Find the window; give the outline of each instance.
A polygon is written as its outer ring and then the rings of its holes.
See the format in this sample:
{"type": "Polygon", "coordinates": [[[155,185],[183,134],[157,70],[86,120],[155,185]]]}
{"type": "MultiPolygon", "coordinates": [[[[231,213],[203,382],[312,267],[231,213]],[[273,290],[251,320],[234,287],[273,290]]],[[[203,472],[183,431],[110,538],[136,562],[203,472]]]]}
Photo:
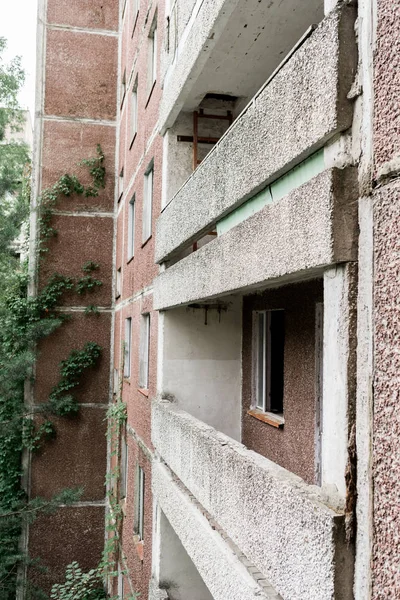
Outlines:
{"type": "Polygon", "coordinates": [[[118,203],[121,199],[123,194],[124,186],[124,169],[122,168],[119,175],[118,186],[118,203]]]}
{"type": "Polygon", "coordinates": [[[118,374],[119,376],[118,369],[116,368],[114,368],[113,387],[113,392],[116,396],[118,394],[119,390],[119,379],[118,374]]]}
{"type": "Polygon", "coordinates": [[[138,110],[137,98],[138,82],[138,78],[137,76],[132,88],[131,101],[131,143],[133,143],[137,132],[138,110]]]}
{"type": "Polygon", "coordinates": [[[154,169],[152,164],[145,175],[144,182],[143,212],[143,220],[142,239],[143,244],[151,237],[152,231],[152,215],[153,193],[153,187],[154,169]]]}
{"type": "Polygon", "coordinates": [[[135,30],[138,16],[140,3],[140,0],[132,0],[132,9],[133,21],[132,36],[135,30]]]}
{"type": "Polygon", "coordinates": [[[124,377],[129,378],[131,374],[131,340],[132,318],[125,318],[125,323],[124,358],[124,377]]]}
{"type": "Polygon", "coordinates": [[[128,458],[128,447],[125,434],[121,438],[121,447],[120,470],[120,498],[122,499],[126,498],[127,492],[127,480],[128,458]]]}
{"type": "Polygon", "coordinates": [[[139,387],[142,389],[148,389],[149,356],[149,348],[150,326],[150,314],[144,314],[141,319],[140,338],[139,372],[139,387]]]}
{"type": "Polygon", "coordinates": [[[121,96],[120,101],[121,107],[122,107],[126,93],[126,70],[125,68],[121,81],[121,87],[120,94],[121,96]]]}
{"type": "Polygon", "coordinates": [[[284,310],[269,310],[256,313],[257,340],[256,349],[256,408],[265,412],[269,412],[281,415],[283,414],[284,370],[284,339],[285,335],[284,322],[284,310]]]}
{"type": "Polygon", "coordinates": [[[119,268],[116,273],[116,298],[118,298],[121,296],[121,292],[122,286],[121,288],[122,283],[122,279],[121,268],[119,268]]]}
{"type": "Polygon", "coordinates": [[[138,536],[139,540],[143,540],[144,536],[144,507],[145,485],[145,475],[144,471],[142,467],[138,466],[136,476],[135,511],[134,529],[134,533],[138,536]]]}
{"type": "Polygon", "coordinates": [[[133,196],[129,203],[128,211],[128,233],[127,256],[128,262],[134,255],[135,230],[135,196],[133,196]]]}
{"type": "Polygon", "coordinates": [[[119,599],[123,599],[124,595],[124,575],[123,568],[122,570],[120,563],[118,566],[118,591],[117,589],[118,597],[119,599]]]}
{"type": "Polygon", "coordinates": [[[148,69],[148,90],[150,94],[157,77],[157,22],[155,17],[153,23],[150,30],[149,39],[148,69]]]}

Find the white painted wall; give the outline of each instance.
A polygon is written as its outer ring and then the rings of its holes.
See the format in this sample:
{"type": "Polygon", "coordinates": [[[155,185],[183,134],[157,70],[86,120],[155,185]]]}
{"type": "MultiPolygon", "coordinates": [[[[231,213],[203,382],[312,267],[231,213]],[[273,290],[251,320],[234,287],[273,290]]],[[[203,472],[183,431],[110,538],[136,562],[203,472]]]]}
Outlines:
{"type": "Polygon", "coordinates": [[[350,281],[349,266],[339,265],[324,272],[324,328],[323,361],[322,427],[321,458],[322,485],[335,485],[342,496],[346,495],[345,472],[347,460],[348,426],[349,369],[350,349],[350,315],[349,292],[350,281]]]}
{"type": "Polygon", "coordinates": [[[171,600],[213,600],[213,598],[192,561],[187,553],[180,540],[165,516],[160,510],[160,570],[159,587],[167,590],[168,596],[171,600]]]}
{"type": "Polygon", "coordinates": [[[227,297],[223,301],[229,305],[227,311],[221,311],[220,316],[215,308],[207,311],[207,324],[205,324],[205,310],[186,307],[164,312],[164,323],[162,391],[173,395],[179,407],[208,424],[239,441],[241,437],[241,360],[242,326],[242,298],[227,297]]]}

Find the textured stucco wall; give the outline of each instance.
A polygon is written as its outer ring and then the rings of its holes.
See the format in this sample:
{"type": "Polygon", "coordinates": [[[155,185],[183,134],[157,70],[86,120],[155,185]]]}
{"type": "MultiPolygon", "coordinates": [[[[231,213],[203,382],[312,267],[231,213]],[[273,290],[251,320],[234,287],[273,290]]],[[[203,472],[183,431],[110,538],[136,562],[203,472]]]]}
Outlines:
{"type": "Polygon", "coordinates": [[[336,133],[351,126],[352,106],[346,97],[352,82],[355,59],[354,30],[354,8],[345,6],[341,11],[336,10],[331,13],[275,77],[267,87],[263,89],[248,108],[235,122],[225,137],[220,141],[164,210],[157,223],[156,261],[161,262],[204,232],[222,216],[256,193],[269,182],[310,154],[336,133]]]}
{"type": "Polygon", "coordinates": [[[315,275],[328,265],[356,259],[357,205],[354,201],[357,196],[356,173],[354,168],[344,170],[332,169],[322,173],[274,204],[270,204],[229,231],[160,274],[155,281],[154,303],[156,309],[167,308],[263,284],[292,276],[315,275]]]}
{"type": "Polygon", "coordinates": [[[399,101],[400,91],[400,4],[399,0],[377,0],[377,26],[374,62],[374,155],[376,172],[380,172],[384,164],[395,159],[397,163],[397,170],[400,166],[400,151],[399,147],[400,115],[399,101]]]}
{"type": "Polygon", "coordinates": [[[374,387],[374,419],[373,423],[374,437],[373,449],[374,457],[373,471],[374,481],[374,537],[373,560],[373,598],[381,600],[400,597],[400,556],[399,551],[400,505],[400,485],[399,481],[400,465],[400,415],[399,411],[400,393],[400,311],[399,288],[400,240],[400,187],[398,183],[393,183],[376,192],[374,198],[374,352],[375,360],[374,387]]]}
{"type": "Polygon", "coordinates": [[[315,442],[314,438],[316,397],[315,385],[316,379],[315,368],[315,338],[316,302],[323,302],[322,281],[314,281],[267,291],[262,294],[253,295],[244,299],[243,316],[244,325],[243,342],[243,404],[242,421],[243,425],[242,442],[249,448],[266,457],[303,478],[307,483],[315,483],[315,442]],[[253,352],[252,315],[254,310],[270,310],[273,309],[285,309],[284,388],[284,412],[285,424],[283,429],[277,429],[246,414],[250,407],[255,404],[252,394],[252,362],[253,352]]]}
{"type": "Polygon", "coordinates": [[[220,534],[203,513],[200,506],[196,503],[184,489],[175,482],[170,471],[159,463],[155,463],[153,467],[153,495],[179,538],[186,551],[196,567],[211,593],[214,600],[252,600],[256,598],[262,600],[282,600],[272,589],[270,594],[264,593],[262,588],[248,572],[245,566],[234,553],[220,534]]]}
{"type": "Polygon", "coordinates": [[[330,507],[337,499],[325,497],[319,488],[305,484],[301,479],[265,458],[247,449],[242,445],[167,403],[154,402],[152,413],[152,437],[155,447],[171,469],[245,554],[266,577],[285,600],[308,600],[351,599],[352,562],[350,553],[342,541],[343,516],[330,507]]]}

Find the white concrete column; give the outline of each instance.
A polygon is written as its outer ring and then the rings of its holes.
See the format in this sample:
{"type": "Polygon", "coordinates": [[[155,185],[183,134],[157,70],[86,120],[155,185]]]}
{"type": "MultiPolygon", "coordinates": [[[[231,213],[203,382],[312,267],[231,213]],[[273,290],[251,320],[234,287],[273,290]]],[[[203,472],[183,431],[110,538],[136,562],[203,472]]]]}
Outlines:
{"type": "Polygon", "coordinates": [[[351,296],[351,288],[353,280],[353,265],[339,265],[327,270],[324,274],[324,331],[323,354],[322,430],[321,449],[321,463],[322,485],[335,485],[340,493],[344,498],[346,492],[345,477],[345,470],[347,462],[348,425],[349,398],[351,391],[351,383],[354,376],[354,356],[352,356],[353,331],[354,301],[351,296]]]}

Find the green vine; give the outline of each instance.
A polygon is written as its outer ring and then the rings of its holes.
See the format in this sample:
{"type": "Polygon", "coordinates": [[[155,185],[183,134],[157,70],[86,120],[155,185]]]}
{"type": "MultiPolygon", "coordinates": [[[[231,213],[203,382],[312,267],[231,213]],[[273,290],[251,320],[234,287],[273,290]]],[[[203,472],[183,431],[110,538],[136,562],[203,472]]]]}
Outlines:
{"type": "Polygon", "coordinates": [[[73,350],[67,358],[61,362],[61,367],[60,371],[61,377],[59,382],[52,390],[49,397],[49,406],[52,413],[58,415],[63,416],[77,413],[79,409],[79,405],[74,397],[68,392],[78,386],[83,372],[90,367],[94,366],[98,360],[101,354],[101,348],[97,343],[91,342],[87,342],[82,350],[73,350]]]}
{"type": "MultiPolygon", "coordinates": [[[[61,503],[66,504],[79,500],[82,490],[65,490],[48,501],[39,498],[27,499],[21,485],[21,456],[24,449],[37,450],[45,439],[57,433],[47,414],[68,415],[77,413],[78,403],[71,393],[78,385],[85,370],[94,366],[100,357],[101,348],[93,342],[89,342],[81,349],[76,349],[60,364],[60,380],[51,392],[48,402],[34,409],[40,418],[34,421],[33,414],[24,404],[24,389],[26,381],[34,381],[35,348],[38,342],[51,334],[69,318],[57,309],[63,295],[68,292],[80,294],[93,291],[103,283],[92,276],[99,267],[96,263],[89,261],[82,268],[84,276],[76,281],[55,272],[35,297],[28,297],[27,292],[29,281],[27,265],[16,262],[14,266],[2,271],[2,280],[0,288],[0,597],[9,600],[15,597],[16,576],[18,565],[29,560],[19,550],[19,537],[24,521],[30,522],[39,512],[50,512],[57,509],[61,503]]],[[[96,157],[85,160],[80,163],[88,168],[92,178],[92,184],[85,187],[76,176],[65,174],[51,187],[43,191],[40,200],[39,228],[37,246],[38,255],[48,251],[47,244],[50,238],[57,235],[52,219],[58,200],[62,196],[82,195],[86,197],[96,197],[105,184],[104,154],[98,145],[96,157]]],[[[3,264],[13,264],[8,257],[9,244],[5,241],[0,247],[3,264]]],[[[85,310],[85,314],[98,314],[98,308],[92,305],[85,310]]],[[[29,182],[25,182],[22,190],[29,190],[29,182]]],[[[29,202],[28,197],[24,204],[28,212],[29,202]]],[[[27,219],[25,212],[19,219],[27,219]]]]}

